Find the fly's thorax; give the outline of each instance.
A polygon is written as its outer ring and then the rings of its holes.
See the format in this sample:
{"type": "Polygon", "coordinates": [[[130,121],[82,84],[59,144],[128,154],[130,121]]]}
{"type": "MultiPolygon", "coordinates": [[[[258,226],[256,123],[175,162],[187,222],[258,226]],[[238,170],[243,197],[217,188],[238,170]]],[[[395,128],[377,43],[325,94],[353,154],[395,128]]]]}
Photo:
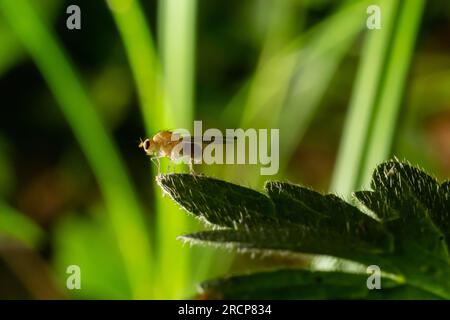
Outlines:
{"type": "Polygon", "coordinates": [[[153,140],[155,143],[163,145],[168,143],[172,141],[178,141],[180,138],[181,137],[177,134],[170,131],[161,131],[154,135],[153,140]]]}

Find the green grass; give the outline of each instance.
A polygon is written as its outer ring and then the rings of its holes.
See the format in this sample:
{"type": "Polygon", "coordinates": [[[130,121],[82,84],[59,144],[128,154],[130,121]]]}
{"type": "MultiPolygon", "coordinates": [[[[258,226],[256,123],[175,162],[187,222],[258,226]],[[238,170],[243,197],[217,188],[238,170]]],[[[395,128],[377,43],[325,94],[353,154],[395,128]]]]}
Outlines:
{"type": "MultiPolygon", "coordinates": [[[[291,37],[286,39],[284,43],[278,43],[278,47],[273,47],[276,40],[270,38],[274,36],[280,37],[280,32],[272,31],[266,33],[268,38],[264,42],[270,49],[263,46],[259,64],[244,87],[232,101],[223,114],[235,116],[241,113],[241,120],[239,126],[245,128],[253,127],[260,128],[280,128],[280,177],[285,176],[288,164],[305,133],[315,116],[321,111],[320,106],[331,81],[344,57],[360,32],[365,25],[365,15],[359,13],[364,12],[369,2],[363,1],[350,1],[341,6],[335,11],[317,24],[306,30],[299,30],[291,37]]],[[[254,179],[257,174],[255,170],[240,170],[240,168],[231,168],[226,170],[226,176],[233,176],[252,184],[261,183],[263,179],[254,179]]],[[[275,26],[272,28],[290,29],[275,26]]]]}
{"type": "Polygon", "coordinates": [[[19,38],[38,68],[53,94],[88,161],[93,171],[101,190],[112,224],[128,277],[134,298],[147,298],[152,296],[152,272],[150,244],[143,211],[136,197],[135,192],[121,158],[110,135],[101,122],[93,104],[82,85],[78,75],[67,55],[50,29],[43,21],[30,1],[22,0],[14,1],[0,0],[0,9],[2,14],[19,38]]]}
{"type": "Polygon", "coordinates": [[[374,168],[382,161],[390,157],[392,150],[393,143],[398,125],[398,118],[402,104],[402,100],[411,61],[415,46],[416,37],[425,3],[423,0],[403,1],[392,43],[392,46],[381,89],[372,128],[371,128],[366,155],[362,169],[361,178],[358,187],[368,187],[370,180],[370,175],[374,168]]]}
{"type": "MultiPolygon", "coordinates": [[[[194,114],[195,70],[196,11],[197,1],[193,0],[181,1],[165,0],[158,2],[157,20],[159,31],[158,48],[162,63],[163,75],[162,81],[166,94],[166,128],[184,128],[192,130],[194,114]]],[[[192,221],[189,217],[181,217],[178,209],[165,197],[159,204],[157,214],[157,241],[159,248],[158,260],[161,279],[165,293],[164,298],[185,298],[191,296],[194,292],[194,287],[191,262],[193,252],[181,244],[175,237],[184,229],[191,229],[192,221]]],[[[161,193],[156,196],[161,197],[161,193]]]]}
{"type": "Polygon", "coordinates": [[[401,104],[401,99],[414,46],[415,37],[423,6],[423,1],[417,0],[400,2],[390,0],[377,2],[382,9],[382,30],[368,30],[367,32],[357,76],[340,146],[332,183],[331,190],[348,197],[352,190],[366,187],[370,179],[370,174],[376,165],[390,156],[394,135],[397,125],[397,118],[401,104]]]}
{"type": "MultiPolygon", "coordinates": [[[[129,6],[121,7],[122,2],[111,1],[110,6],[121,36],[132,69],[140,99],[141,108],[148,137],[152,136],[158,131],[166,129],[183,128],[191,129],[193,123],[194,103],[194,66],[196,1],[185,1],[181,3],[170,1],[162,1],[158,3],[159,9],[157,18],[160,32],[159,52],[157,52],[149,25],[145,20],[143,9],[137,1],[131,1],[129,6]]],[[[190,251],[183,248],[180,242],[176,241],[175,237],[190,224],[189,218],[180,216],[174,205],[163,198],[160,192],[156,191],[154,195],[156,216],[156,225],[152,227],[156,234],[155,241],[155,275],[153,284],[156,289],[154,294],[154,298],[182,298],[192,294],[193,286],[190,264],[190,251]]],[[[161,168],[165,170],[166,162],[162,161],[161,168]]],[[[153,183],[153,179],[149,171],[149,181],[153,183]]]]}
{"type": "Polygon", "coordinates": [[[167,115],[170,119],[169,123],[174,124],[178,127],[192,129],[194,113],[194,102],[195,80],[194,74],[195,68],[196,14],[197,0],[191,0],[179,1],[175,0],[165,0],[157,2],[159,6],[158,15],[159,42],[158,46],[163,66],[163,81],[167,96],[166,105],[168,111],[167,115]]]}

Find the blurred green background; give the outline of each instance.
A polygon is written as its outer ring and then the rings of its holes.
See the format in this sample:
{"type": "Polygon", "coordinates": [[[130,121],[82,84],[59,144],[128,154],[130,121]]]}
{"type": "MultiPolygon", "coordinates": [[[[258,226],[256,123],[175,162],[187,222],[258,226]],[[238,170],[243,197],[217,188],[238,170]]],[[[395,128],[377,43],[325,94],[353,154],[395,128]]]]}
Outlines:
{"type": "MultiPolygon", "coordinates": [[[[110,0],[106,1],[0,0],[0,298],[175,299],[195,296],[195,283],[220,275],[251,270],[263,263],[248,257],[210,249],[185,246],[174,237],[202,228],[161,193],[154,180],[156,169],[138,147],[139,138],[149,136],[162,129],[191,128],[194,120],[203,120],[203,128],[280,128],[280,173],[275,177],[261,177],[257,165],[218,165],[199,168],[200,172],[260,190],[265,179],[281,179],[309,186],[321,191],[333,191],[350,200],[351,191],[366,187],[370,173],[376,164],[393,156],[418,164],[442,180],[450,176],[450,2],[435,0],[381,0],[375,1],[283,0],[210,1],[204,0],[110,0]],[[366,9],[371,3],[381,7],[381,30],[368,30],[366,9]],[[66,7],[76,3],[81,9],[81,30],[68,30],[66,7]],[[68,265],[78,265],[81,269],[81,290],[67,290],[68,265]]],[[[187,171],[182,165],[176,171],[187,171]]]]}

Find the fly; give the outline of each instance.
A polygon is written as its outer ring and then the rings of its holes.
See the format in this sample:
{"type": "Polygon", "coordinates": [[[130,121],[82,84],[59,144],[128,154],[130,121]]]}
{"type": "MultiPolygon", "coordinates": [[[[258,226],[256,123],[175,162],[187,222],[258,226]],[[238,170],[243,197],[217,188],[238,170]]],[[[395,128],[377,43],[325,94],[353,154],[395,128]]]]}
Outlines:
{"type": "MultiPolygon", "coordinates": [[[[183,136],[178,133],[170,131],[160,131],[151,138],[148,138],[140,142],[139,147],[143,149],[146,154],[150,156],[151,160],[157,164],[158,170],[158,175],[160,172],[159,158],[169,158],[169,160],[175,164],[180,162],[184,162],[188,164],[191,173],[194,173],[193,164],[201,162],[202,154],[202,145],[210,143],[226,143],[229,141],[234,141],[234,138],[222,138],[219,142],[215,139],[211,142],[205,142],[203,137],[199,137],[183,136]]],[[[170,172],[170,161],[168,170],[170,172]]]]}

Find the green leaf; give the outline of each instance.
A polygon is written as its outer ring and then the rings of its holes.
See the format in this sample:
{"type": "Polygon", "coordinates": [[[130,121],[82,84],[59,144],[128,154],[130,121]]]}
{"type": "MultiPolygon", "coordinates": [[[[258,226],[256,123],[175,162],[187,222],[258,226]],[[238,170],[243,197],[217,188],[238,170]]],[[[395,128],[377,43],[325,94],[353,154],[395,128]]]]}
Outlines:
{"type": "Polygon", "coordinates": [[[449,182],[444,183],[440,186],[437,180],[428,175],[423,171],[408,164],[392,160],[384,163],[377,167],[373,175],[371,187],[375,190],[386,194],[389,199],[394,202],[401,201],[408,194],[422,204],[428,211],[430,217],[434,223],[444,231],[446,235],[450,235],[450,201],[449,182]]]}
{"type": "Polygon", "coordinates": [[[166,193],[183,208],[187,211],[193,214],[201,220],[217,226],[235,228],[242,228],[269,222],[274,220],[274,210],[272,202],[265,195],[253,190],[219,180],[198,175],[182,174],[169,174],[157,176],[157,182],[166,193]]]}
{"type": "Polygon", "coordinates": [[[345,202],[340,198],[332,194],[324,195],[300,186],[287,183],[273,182],[267,182],[265,188],[269,196],[275,204],[277,215],[280,219],[287,220],[289,225],[296,224],[309,227],[311,230],[315,230],[319,233],[319,237],[329,234],[332,238],[327,240],[341,242],[350,248],[361,247],[378,247],[380,251],[388,251],[392,250],[392,238],[390,234],[385,231],[380,223],[369,216],[363,213],[355,207],[345,202]]]}
{"type": "Polygon", "coordinates": [[[407,164],[396,161],[389,161],[382,164],[374,171],[372,182],[373,192],[359,192],[355,193],[356,198],[373,211],[384,221],[387,228],[393,233],[397,235],[397,251],[406,250],[414,243],[427,251],[432,252],[446,260],[449,260],[448,247],[450,236],[449,211],[447,206],[448,196],[445,190],[445,183],[442,188],[437,181],[422,171],[407,164]]]}
{"type": "Polygon", "coordinates": [[[299,226],[293,227],[282,227],[262,228],[254,230],[224,230],[206,231],[188,235],[180,236],[179,239],[195,244],[203,244],[214,245],[218,247],[235,248],[241,251],[252,250],[261,250],[268,252],[275,250],[280,251],[285,254],[310,253],[320,255],[330,255],[369,263],[377,260],[377,256],[375,256],[373,251],[380,249],[373,247],[364,247],[360,244],[355,242],[351,243],[344,238],[340,238],[338,233],[322,233],[318,230],[308,228],[299,226]]]}
{"type": "Polygon", "coordinates": [[[410,165],[393,160],[380,164],[374,172],[371,185],[374,191],[363,191],[355,193],[355,197],[368,208],[377,214],[382,220],[386,228],[395,235],[395,245],[394,255],[389,258],[401,271],[411,284],[425,288],[431,292],[441,294],[448,297],[450,290],[450,284],[448,280],[450,276],[448,245],[450,237],[448,235],[448,217],[449,211],[447,206],[448,196],[445,183],[441,185],[434,179],[421,170],[410,165]]]}
{"type": "Polygon", "coordinates": [[[370,292],[368,298],[373,299],[383,299],[385,300],[390,299],[396,300],[400,299],[407,300],[435,300],[442,299],[442,297],[433,294],[429,292],[410,285],[405,285],[401,286],[397,286],[397,287],[380,290],[374,290],[370,292]]]}
{"type": "MultiPolygon", "coordinates": [[[[355,274],[339,272],[312,272],[304,270],[287,269],[274,271],[257,273],[243,276],[238,276],[205,282],[200,286],[206,297],[228,299],[321,299],[334,298],[347,299],[351,298],[358,299],[367,298],[371,293],[366,284],[367,278],[367,274],[355,274]]],[[[383,278],[382,290],[389,290],[393,288],[402,287],[399,283],[387,278],[383,278]]]]}
{"type": "Polygon", "coordinates": [[[445,181],[447,182],[442,183],[439,189],[440,201],[440,213],[433,214],[432,218],[438,227],[439,226],[446,236],[447,240],[447,245],[450,246],[450,181],[445,181]]]}
{"type": "Polygon", "coordinates": [[[221,228],[178,237],[184,241],[246,251],[258,250],[268,255],[283,253],[283,257],[304,253],[320,256],[330,256],[367,266],[379,265],[385,287],[394,278],[399,286],[369,293],[364,280],[369,276],[349,274],[348,270],[326,275],[326,281],[318,285],[312,282],[314,267],[309,265],[310,270],[295,270],[244,276],[205,284],[204,288],[219,292],[223,298],[366,298],[372,299],[403,298],[450,298],[450,262],[448,250],[450,189],[448,181],[441,184],[421,170],[393,159],[378,166],[373,175],[372,190],[355,192],[355,196],[366,208],[352,206],[333,194],[324,195],[298,185],[279,182],[267,182],[265,188],[268,197],[256,191],[222,181],[201,176],[171,174],[159,178],[160,185],[173,199],[189,212],[221,228]]]}

